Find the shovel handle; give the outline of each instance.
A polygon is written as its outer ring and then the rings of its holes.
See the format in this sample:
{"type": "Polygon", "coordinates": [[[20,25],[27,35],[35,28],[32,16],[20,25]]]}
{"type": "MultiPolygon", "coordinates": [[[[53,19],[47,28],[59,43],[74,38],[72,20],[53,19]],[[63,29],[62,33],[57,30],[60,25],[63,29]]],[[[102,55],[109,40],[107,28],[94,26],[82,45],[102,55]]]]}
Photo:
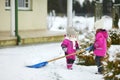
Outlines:
{"type": "Polygon", "coordinates": [[[85,52],[85,49],[81,49],[83,50],[78,51],[75,53],[70,54],[59,57],[46,61],[49,62],[55,61],[59,59],[73,55],[78,54],[85,52]]]}

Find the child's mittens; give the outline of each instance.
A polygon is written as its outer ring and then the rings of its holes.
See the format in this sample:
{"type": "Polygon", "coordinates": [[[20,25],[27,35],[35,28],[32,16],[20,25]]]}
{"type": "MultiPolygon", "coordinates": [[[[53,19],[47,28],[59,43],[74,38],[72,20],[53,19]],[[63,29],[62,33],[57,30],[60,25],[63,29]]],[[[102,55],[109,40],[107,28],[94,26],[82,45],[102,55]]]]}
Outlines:
{"type": "Polygon", "coordinates": [[[87,48],[85,50],[90,52],[94,50],[94,46],[92,45],[87,48]]]}
{"type": "Polygon", "coordinates": [[[66,47],[62,47],[62,50],[65,52],[67,52],[67,48],[66,47]]]}
{"type": "Polygon", "coordinates": [[[61,46],[63,51],[66,52],[67,52],[67,46],[65,45],[63,45],[61,46]]]}

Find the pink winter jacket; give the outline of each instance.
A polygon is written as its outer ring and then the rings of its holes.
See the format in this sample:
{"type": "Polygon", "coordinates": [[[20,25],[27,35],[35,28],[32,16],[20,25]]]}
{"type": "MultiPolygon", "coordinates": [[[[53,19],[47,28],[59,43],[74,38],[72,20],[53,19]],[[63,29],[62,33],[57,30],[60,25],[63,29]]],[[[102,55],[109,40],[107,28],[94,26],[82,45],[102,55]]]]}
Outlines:
{"type": "MultiPolygon", "coordinates": [[[[78,46],[78,44],[76,40],[75,43],[75,48],[73,48],[73,42],[68,39],[64,39],[62,43],[61,42],[61,47],[66,47],[67,49],[68,50],[64,53],[68,54],[66,55],[71,54],[76,52],[76,49],[80,48],[78,46]]],[[[66,57],[68,58],[76,60],[75,59],[75,55],[71,55],[71,56],[66,57]]]]}
{"type": "Polygon", "coordinates": [[[97,32],[95,36],[94,49],[94,55],[99,56],[103,56],[103,58],[106,54],[107,50],[107,41],[106,43],[108,36],[108,34],[106,30],[101,30],[97,32]]]}

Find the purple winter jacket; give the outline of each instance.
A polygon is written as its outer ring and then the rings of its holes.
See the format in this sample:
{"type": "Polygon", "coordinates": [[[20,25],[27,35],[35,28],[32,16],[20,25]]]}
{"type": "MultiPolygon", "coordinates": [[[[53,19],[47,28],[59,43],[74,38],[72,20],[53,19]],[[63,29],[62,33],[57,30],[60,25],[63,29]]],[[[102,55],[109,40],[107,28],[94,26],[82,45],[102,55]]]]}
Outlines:
{"type": "MultiPolygon", "coordinates": [[[[67,49],[66,54],[71,54],[76,52],[76,49],[80,49],[79,48],[77,41],[75,41],[75,48],[73,48],[73,42],[72,41],[68,39],[64,39],[62,43],[61,42],[61,47],[66,47],[67,49]]],[[[67,59],[71,59],[75,60],[75,55],[70,55],[72,56],[68,56],[67,59]]]]}
{"type": "Polygon", "coordinates": [[[106,30],[101,30],[97,32],[96,32],[94,46],[94,55],[99,56],[103,56],[103,58],[106,54],[107,50],[107,42],[108,34],[106,30]]]}

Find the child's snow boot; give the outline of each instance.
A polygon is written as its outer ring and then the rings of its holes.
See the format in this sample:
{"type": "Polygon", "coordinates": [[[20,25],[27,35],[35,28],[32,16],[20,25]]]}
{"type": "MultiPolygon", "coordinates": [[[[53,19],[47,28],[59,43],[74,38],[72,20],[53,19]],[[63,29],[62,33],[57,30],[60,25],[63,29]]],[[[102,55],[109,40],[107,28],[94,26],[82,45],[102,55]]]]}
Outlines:
{"type": "Polygon", "coordinates": [[[67,64],[67,69],[72,70],[72,64],[67,64]]]}

